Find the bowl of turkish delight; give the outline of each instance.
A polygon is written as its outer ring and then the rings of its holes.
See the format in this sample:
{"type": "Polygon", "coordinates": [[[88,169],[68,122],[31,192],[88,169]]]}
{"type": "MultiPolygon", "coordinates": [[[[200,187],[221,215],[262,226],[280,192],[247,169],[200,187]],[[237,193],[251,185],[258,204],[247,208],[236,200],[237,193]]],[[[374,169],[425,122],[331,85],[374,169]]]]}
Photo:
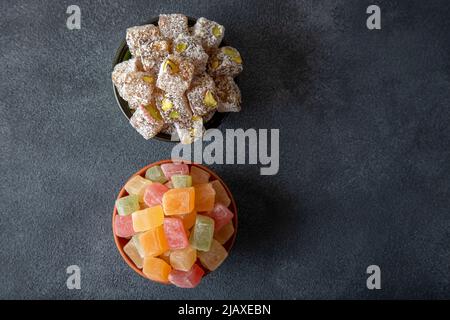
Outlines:
{"type": "Polygon", "coordinates": [[[129,179],[120,191],[114,206],[112,223],[115,242],[120,253],[127,264],[140,275],[155,282],[174,285],[183,288],[194,288],[199,284],[204,276],[218,268],[226,259],[234,243],[237,229],[237,208],[231,192],[220,177],[208,168],[199,164],[164,160],[144,167],[129,179]]]}
{"type": "Polygon", "coordinates": [[[146,139],[154,138],[166,141],[179,141],[184,144],[188,144],[203,136],[205,129],[217,127],[227,113],[241,111],[241,93],[235,79],[243,70],[242,57],[237,49],[226,44],[224,40],[225,29],[223,25],[203,17],[196,19],[180,14],[162,14],[147,24],[128,28],[126,32],[126,38],[118,50],[113,64],[112,79],[114,92],[118,105],[134,129],[146,139]]]}

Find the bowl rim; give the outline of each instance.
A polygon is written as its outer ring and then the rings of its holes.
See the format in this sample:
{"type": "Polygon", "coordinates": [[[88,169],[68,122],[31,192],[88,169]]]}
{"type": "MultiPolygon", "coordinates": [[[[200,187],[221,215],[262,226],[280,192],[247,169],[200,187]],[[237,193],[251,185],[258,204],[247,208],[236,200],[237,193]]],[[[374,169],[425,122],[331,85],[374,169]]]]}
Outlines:
{"type": "MultiPolygon", "coordinates": [[[[131,115],[130,109],[127,102],[120,96],[111,78],[111,81],[115,99],[118,106],[122,113],[126,118],[129,122],[131,115]]],[[[129,51],[127,43],[125,39],[123,39],[120,44],[114,56],[111,73],[113,71],[115,66],[120,63],[124,61],[124,57],[129,51]]],[[[216,111],[213,116],[208,122],[204,123],[205,130],[210,129],[217,128],[228,115],[228,112],[220,112],[216,111]]],[[[178,143],[180,141],[172,140],[170,135],[160,132],[150,139],[155,139],[161,141],[174,143],[178,143]]],[[[154,16],[146,22],[142,24],[139,24],[140,26],[148,24],[154,24],[158,22],[160,16],[154,16]]],[[[198,19],[190,16],[185,16],[188,18],[188,23],[191,27],[198,19]]],[[[227,46],[227,41],[222,39],[221,46],[227,46]]],[[[237,84],[238,82],[237,76],[235,80],[237,84]]]]}
{"type": "MultiPolygon", "coordinates": [[[[230,190],[223,180],[221,179],[219,175],[209,168],[203,165],[193,162],[185,160],[179,160],[179,162],[191,166],[195,166],[208,172],[213,178],[221,183],[228,195],[231,201],[230,205],[228,207],[234,214],[232,219],[234,230],[234,232],[230,239],[223,245],[228,254],[228,258],[233,247],[236,239],[238,228],[238,215],[237,206],[233,196],[230,190]]],[[[114,233],[115,225],[115,218],[118,213],[114,200],[114,207],[112,217],[112,232],[115,244],[122,258],[128,266],[141,276],[150,281],[167,285],[172,285],[169,283],[159,282],[148,278],[133,262],[126,254],[123,249],[124,245],[120,243],[120,239],[129,241],[129,239],[119,237],[114,233]]],[[[155,166],[167,163],[173,163],[177,162],[176,160],[164,159],[147,165],[139,170],[131,176],[127,180],[120,190],[116,199],[117,200],[127,195],[128,194],[124,187],[132,178],[138,175],[144,177],[147,170],[148,169],[155,166]]],[[[211,271],[208,270],[200,264],[198,264],[205,272],[204,276],[207,276],[211,271]]]]}

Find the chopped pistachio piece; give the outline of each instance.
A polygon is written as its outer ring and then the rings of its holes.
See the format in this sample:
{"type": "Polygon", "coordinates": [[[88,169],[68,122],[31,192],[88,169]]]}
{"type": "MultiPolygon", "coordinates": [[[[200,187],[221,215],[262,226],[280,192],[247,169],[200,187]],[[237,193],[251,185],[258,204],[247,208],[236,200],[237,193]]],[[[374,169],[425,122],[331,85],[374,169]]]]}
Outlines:
{"type": "Polygon", "coordinates": [[[183,42],[181,42],[177,44],[175,49],[178,53],[182,53],[183,52],[187,49],[187,44],[183,42]]]}
{"type": "Polygon", "coordinates": [[[219,61],[216,59],[214,59],[211,63],[212,70],[213,69],[217,69],[219,65],[219,61]]]}
{"type": "Polygon", "coordinates": [[[173,119],[178,119],[180,116],[179,112],[178,112],[174,110],[175,111],[172,111],[169,115],[170,118],[173,119]]]}
{"type": "Polygon", "coordinates": [[[161,109],[164,111],[168,111],[173,108],[173,102],[166,98],[164,98],[161,103],[161,109]]]}
{"type": "Polygon", "coordinates": [[[145,81],[147,83],[152,84],[156,81],[155,80],[152,76],[144,76],[142,77],[143,81],[145,81]]]}
{"type": "Polygon", "coordinates": [[[220,27],[218,26],[214,26],[212,29],[212,34],[217,38],[218,38],[222,35],[222,31],[220,27]]]}
{"type": "Polygon", "coordinates": [[[172,73],[178,73],[179,69],[177,65],[172,61],[168,59],[164,61],[163,68],[163,69],[172,73]]]}
{"type": "Polygon", "coordinates": [[[203,101],[206,106],[212,108],[213,108],[217,106],[217,102],[212,93],[209,89],[206,93],[203,101]]]}
{"type": "Polygon", "coordinates": [[[162,120],[162,118],[160,114],[155,105],[148,105],[145,107],[146,109],[154,119],[161,120],[162,120]]]}

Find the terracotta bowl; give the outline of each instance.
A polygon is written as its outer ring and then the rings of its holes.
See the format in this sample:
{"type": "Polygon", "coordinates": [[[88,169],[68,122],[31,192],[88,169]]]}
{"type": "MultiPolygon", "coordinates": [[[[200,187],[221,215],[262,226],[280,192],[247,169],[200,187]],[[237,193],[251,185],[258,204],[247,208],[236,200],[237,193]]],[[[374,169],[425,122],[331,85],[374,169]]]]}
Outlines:
{"type": "MultiPolygon", "coordinates": [[[[186,161],[182,161],[191,166],[195,166],[199,168],[208,172],[211,176],[210,180],[219,180],[224,187],[231,201],[229,208],[234,214],[232,221],[234,228],[234,233],[228,241],[223,245],[229,254],[234,243],[236,238],[238,223],[238,218],[237,207],[234,199],[229,189],[223,181],[215,172],[208,168],[202,165],[186,161]]],[[[143,277],[148,279],[144,274],[142,270],[138,268],[126,254],[122,248],[128,243],[129,239],[119,237],[115,235],[114,230],[114,222],[117,215],[117,210],[115,204],[112,216],[112,231],[114,238],[115,243],[123,259],[128,265],[131,268],[137,273],[143,277]]],[[[143,168],[134,174],[130,179],[134,176],[137,175],[144,177],[147,170],[151,167],[159,165],[166,163],[172,163],[172,160],[162,160],[151,164],[143,168]]],[[[128,195],[127,191],[122,187],[117,197],[117,199],[121,198],[128,195]]],[[[210,272],[199,263],[197,264],[202,267],[205,272],[205,276],[210,272]]]]}

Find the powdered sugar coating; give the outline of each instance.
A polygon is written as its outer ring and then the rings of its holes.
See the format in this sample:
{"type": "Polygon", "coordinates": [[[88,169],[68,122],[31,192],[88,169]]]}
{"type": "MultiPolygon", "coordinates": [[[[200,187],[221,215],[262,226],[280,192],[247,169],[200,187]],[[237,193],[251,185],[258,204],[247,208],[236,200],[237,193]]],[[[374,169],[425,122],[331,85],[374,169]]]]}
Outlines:
{"type": "Polygon", "coordinates": [[[154,106],[145,107],[140,105],[133,114],[130,120],[130,124],[147,140],[153,137],[163,128],[164,124],[162,119],[157,112],[158,112],[154,106]]]}
{"type": "Polygon", "coordinates": [[[152,24],[146,24],[148,25],[138,26],[132,27],[127,29],[126,38],[127,44],[130,51],[133,56],[140,56],[141,54],[140,49],[144,44],[152,42],[161,38],[161,34],[159,28],[152,24]]]}
{"type": "Polygon", "coordinates": [[[205,115],[217,108],[217,103],[218,99],[216,93],[216,89],[214,81],[208,74],[205,73],[201,75],[194,78],[191,84],[191,87],[187,90],[186,94],[189,104],[194,115],[201,116],[205,115]],[[208,105],[205,101],[205,97],[208,92],[211,96],[215,104],[208,105]]]}
{"type": "Polygon", "coordinates": [[[204,132],[203,121],[202,117],[193,116],[189,121],[181,123],[174,123],[179,139],[182,144],[190,144],[196,140],[201,138],[204,132]]]}
{"type": "Polygon", "coordinates": [[[206,69],[207,62],[209,57],[203,48],[199,40],[187,34],[181,34],[173,41],[173,54],[182,58],[189,59],[193,63],[195,68],[194,73],[197,74],[203,73],[206,69]]]}
{"type": "Polygon", "coordinates": [[[183,95],[185,91],[189,88],[194,72],[194,65],[190,61],[186,60],[174,55],[169,55],[162,63],[158,74],[158,78],[156,84],[157,87],[166,92],[173,95],[179,96],[183,95]],[[170,65],[173,64],[177,70],[174,70],[170,65]]]}
{"type": "Polygon", "coordinates": [[[186,34],[189,32],[188,27],[188,20],[186,16],[182,14],[160,14],[158,24],[161,35],[166,38],[174,40],[178,35],[185,33],[186,34]]]}
{"type": "Polygon", "coordinates": [[[211,51],[213,49],[218,48],[223,39],[225,31],[225,27],[221,25],[214,21],[209,20],[203,17],[202,17],[197,20],[195,24],[192,28],[192,35],[200,40],[201,43],[207,52],[211,51]]]}
{"type": "Polygon", "coordinates": [[[212,54],[208,63],[208,72],[212,77],[225,76],[229,76],[234,77],[241,73],[243,69],[242,63],[242,59],[239,52],[234,48],[227,46],[220,48],[212,54]]]}
{"type": "Polygon", "coordinates": [[[220,112],[237,112],[241,111],[241,94],[239,88],[232,77],[217,77],[215,81],[217,93],[219,99],[218,110],[220,112]]]}
{"type": "Polygon", "coordinates": [[[144,70],[150,72],[157,74],[159,71],[160,66],[163,60],[169,55],[170,45],[169,41],[160,39],[154,41],[143,44],[140,48],[141,57],[142,65],[144,70]]]}
{"type": "Polygon", "coordinates": [[[172,124],[176,122],[180,122],[181,123],[189,121],[192,117],[192,113],[189,107],[188,101],[184,95],[178,96],[173,95],[158,91],[155,95],[155,102],[156,106],[165,122],[165,123],[172,124]]]}

